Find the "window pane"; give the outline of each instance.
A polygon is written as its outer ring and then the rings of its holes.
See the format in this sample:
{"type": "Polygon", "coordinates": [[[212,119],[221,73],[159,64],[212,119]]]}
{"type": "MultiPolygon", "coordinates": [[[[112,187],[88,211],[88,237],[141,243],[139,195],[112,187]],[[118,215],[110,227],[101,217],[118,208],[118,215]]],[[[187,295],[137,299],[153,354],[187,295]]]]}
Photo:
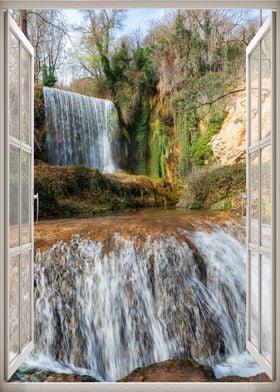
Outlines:
{"type": "Polygon", "coordinates": [[[30,310],[31,312],[30,305],[30,275],[31,253],[29,252],[21,255],[21,348],[24,348],[30,340],[30,310]]]}
{"type": "Polygon", "coordinates": [[[250,106],[251,126],[250,145],[254,144],[258,141],[259,137],[258,131],[259,125],[259,112],[258,108],[259,98],[259,60],[260,50],[259,45],[255,49],[250,56],[250,90],[251,88],[250,95],[250,106]]]}
{"type": "Polygon", "coordinates": [[[255,252],[250,252],[250,282],[251,286],[250,295],[250,334],[251,342],[258,348],[259,344],[258,333],[259,329],[258,327],[259,323],[258,306],[259,302],[258,285],[258,278],[259,274],[258,267],[258,256],[255,252]]]}
{"type": "Polygon", "coordinates": [[[9,134],[19,139],[19,43],[15,36],[10,32],[9,37],[10,42],[9,43],[9,134]]]}
{"type": "Polygon", "coordinates": [[[9,185],[9,197],[10,201],[9,212],[10,234],[10,247],[13,247],[19,245],[19,149],[11,145],[10,146],[9,169],[10,170],[9,177],[10,184],[9,185]]]}
{"type": "Polygon", "coordinates": [[[30,236],[30,154],[26,153],[27,152],[22,151],[21,155],[21,159],[22,191],[22,215],[21,220],[22,218],[21,235],[21,241],[23,244],[31,241],[30,236]]]}
{"type": "Polygon", "coordinates": [[[272,276],[271,261],[270,257],[265,256],[261,256],[262,264],[262,292],[261,290],[262,296],[262,347],[261,349],[263,354],[269,362],[271,362],[272,346],[272,276]]]}
{"type": "Polygon", "coordinates": [[[258,152],[255,152],[250,155],[250,242],[253,243],[258,244],[258,229],[259,207],[259,159],[258,152]]]}
{"type": "Polygon", "coordinates": [[[13,360],[19,352],[19,256],[15,256],[10,258],[9,263],[9,363],[13,360]]]}
{"type": "Polygon", "coordinates": [[[21,139],[24,143],[29,144],[30,142],[30,57],[28,53],[22,46],[21,49],[21,124],[21,139]]]}
{"type": "Polygon", "coordinates": [[[261,243],[263,246],[270,247],[271,245],[271,146],[268,146],[261,150],[261,171],[262,169],[261,176],[261,243]]]}
{"type": "Polygon", "coordinates": [[[262,106],[261,137],[263,138],[271,134],[271,119],[272,115],[271,106],[271,43],[272,39],[271,34],[271,30],[263,40],[261,45],[262,51],[262,69],[261,67],[262,73],[262,93],[261,97],[262,101],[262,106]]]}

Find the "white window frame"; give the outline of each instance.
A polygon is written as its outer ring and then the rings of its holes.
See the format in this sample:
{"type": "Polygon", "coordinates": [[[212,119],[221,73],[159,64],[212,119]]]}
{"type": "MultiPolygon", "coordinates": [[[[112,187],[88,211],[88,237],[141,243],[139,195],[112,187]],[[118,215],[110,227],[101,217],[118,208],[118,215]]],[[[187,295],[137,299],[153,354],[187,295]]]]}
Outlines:
{"type": "MultiPolygon", "coordinates": [[[[276,220],[271,218],[271,224],[272,234],[270,246],[265,246],[261,244],[261,226],[262,222],[261,209],[261,191],[262,187],[261,176],[262,167],[261,159],[263,148],[271,146],[271,212],[275,211],[276,206],[275,189],[275,180],[276,174],[274,162],[275,162],[275,133],[275,108],[271,106],[272,113],[271,124],[271,134],[265,138],[256,141],[251,145],[252,126],[251,121],[251,100],[252,96],[251,85],[251,80],[250,57],[258,45],[260,49],[259,58],[258,88],[262,87],[262,77],[261,62],[262,50],[260,44],[269,31],[271,32],[271,46],[272,50],[271,65],[271,99],[274,106],[276,88],[272,81],[275,77],[276,64],[275,60],[275,45],[276,41],[275,32],[275,13],[273,13],[262,26],[247,47],[246,54],[246,77],[247,99],[246,113],[247,117],[247,212],[246,244],[247,258],[247,275],[246,328],[246,344],[249,351],[271,378],[275,380],[275,347],[271,347],[271,364],[262,353],[262,299],[261,257],[264,255],[270,258],[271,262],[271,285],[272,303],[267,305],[275,308],[274,300],[275,286],[275,238],[276,220]],[[258,155],[259,199],[258,212],[258,244],[251,242],[251,194],[250,185],[251,181],[250,176],[250,156],[256,152],[258,155]],[[252,269],[250,255],[252,251],[258,256],[258,286],[259,290],[258,297],[258,349],[251,340],[251,326],[252,322],[251,303],[251,299],[252,269]]],[[[258,121],[258,133],[260,138],[262,115],[261,92],[259,92],[258,107],[259,114],[258,121]]],[[[272,314],[272,324],[271,339],[274,340],[275,332],[275,314],[272,314]]]]}
{"type": "MultiPolygon", "coordinates": [[[[10,258],[14,255],[21,258],[26,252],[30,252],[31,261],[30,262],[30,301],[31,305],[30,310],[30,341],[22,347],[19,342],[19,352],[10,364],[6,357],[5,370],[5,379],[9,379],[26,357],[33,349],[34,331],[34,319],[32,306],[34,302],[34,292],[33,273],[34,267],[33,263],[34,257],[34,224],[33,219],[30,219],[30,239],[28,243],[22,244],[21,241],[18,245],[11,248],[9,243],[10,239],[8,234],[10,229],[9,224],[9,207],[5,211],[5,233],[7,234],[5,240],[5,260],[9,260],[5,267],[6,291],[9,292],[9,268],[10,258]]],[[[30,195],[29,206],[30,215],[34,216],[33,204],[34,186],[33,182],[34,174],[34,159],[33,154],[34,136],[33,127],[34,118],[33,114],[34,108],[34,83],[33,78],[34,60],[34,49],[19,28],[13,19],[7,14],[4,23],[6,24],[5,29],[13,34],[19,44],[19,57],[22,49],[29,55],[30,67],[32,77],[30,80],[30,98],[29,96],[30,120],[29,127],[32,131],[28,145],[19,140],[7,134],[5,138],[6,157],[5,162],[9,160],[9,150],[10,146],[16,147],[20,153],[19,158],[23,152],[30,155],[30,178],[29,191],[30,195]]],[[[5,351],[9,352],[9,313],[9,295],[6,295],[5,303],[6,311],[5,315],[6,319],[5,323],[7,327],[5,339],[5,351]]],[[[5,198],[9,201],[9,162],[5,168],[5,198]]],[[[21,238],[22,216],[21,212],[22,206],[22,191],[20,191],[19,206],[19,237],[21,238]]],[[[6,68],[8,71],[8,37],[5,37],[5,54],[6,68]]],[[[9,124],[8,105],[5,106],[5,129],[9,130],[9,124]]],[[[5,99],[8,103],[9,95],[8,88],[9,80],[5,79],[5,99]]],[[[21,264],[19,260],[19,281],[21,281],[21,264]]],[[[21,173],[21,169],[19,169],[20,187],[22,182],[21,173]]],[[[20,328],[21,319],[19,314],[19,338],[21,334],[20,328]]],[[[19,65],[19,82],[21,79],[21,75],[22,71],[19,65]]],[[[19,302],[21,304],[22,294],[20,289],[19,296],[19,302]]],[[[21,86],[19,86],[19,95],[21,95],[21,86]]],[[[19,116],[22,110],[20,107],[19,116]]]]}
{"type": "Polygon", "coordinates": [[[168,392],[172,389],[177,392],[199,392],[224,391],[229,392],[238,390],[240,392],[280,392],[280,0],[243,0],[156,0],[91,0],[86,1],[80,0],[58,0],[54,1],[42,0],[5,0],[0,2],[0,392],[34,392],[40,390],[49,392],[104,391],[157,391],[168,392]],[[75,9],[88,8],[153,8],[220,9],[232,8],[271,9],[276,11],[277,34],[276,47],[276,98],[277,102],[276,135],[275,147],[276,151],[276,170],[278,174],[276,178],[276,214],[274,218],[276,227],[276,258],[277,262],[276,269],[276,302],[275,307],[276,329],[276,345],[275,349],[276,357],[275,382],[262,383],[249,383],[245,382],[239,383],[223,383],[219,382],[203,383],[116,383],[112,384],[106,383],[10,383],[4,381],[4,346],[5,342],[4,329],[4,241],[5,235],[4,212],[4,154],[5,149],[4,136],[4,16],[4,10],[13,8],[17,9],[40,8],[71,8],[75,9]]]}

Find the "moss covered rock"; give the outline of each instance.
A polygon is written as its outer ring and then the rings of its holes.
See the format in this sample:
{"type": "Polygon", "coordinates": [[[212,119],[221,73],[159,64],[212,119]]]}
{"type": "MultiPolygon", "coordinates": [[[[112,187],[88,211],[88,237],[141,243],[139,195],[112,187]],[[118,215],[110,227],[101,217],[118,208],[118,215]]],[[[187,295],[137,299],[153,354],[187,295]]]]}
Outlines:
{"type": "Polygon", "coordinates": [[[40,216],[45,218],[58,216],[65,217],[73,215],[84,214],[91,215],[104,212],[129,208],[168,206],[174,205],[178,200],[178,196],[177,189],[173,188],[170,184],[164,181],[151,179],[149,177],[132,175],[124,173],[108,174],[102,174],[98,169],[92,169],[82,166],[53,166],[41,161],[36,161],[35,170],[35,193],[39,192],[40,206],[40,216]]]}

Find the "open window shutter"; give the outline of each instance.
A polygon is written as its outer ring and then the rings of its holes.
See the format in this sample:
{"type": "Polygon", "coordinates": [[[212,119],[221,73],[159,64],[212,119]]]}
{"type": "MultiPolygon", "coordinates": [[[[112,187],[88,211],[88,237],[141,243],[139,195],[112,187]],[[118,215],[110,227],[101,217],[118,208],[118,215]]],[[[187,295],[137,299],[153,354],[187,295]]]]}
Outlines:
{"type": "Polygon", "coordinates": [[[25,359],[33,347],[33,55],[33,48],[11,17],[6,12],[5,19],[5,103],[5,149],[6,153],[5,162],[5,231],[6,235],[5,246],[5,376],[7,381],[25,359]]]}
{"type": "Polygon", "coordinates": [[[275,74],[275,59],[276,16],[273,11],[271,16],[261,28],[247,48],[247,182],[247,294],[247,348],[263,369],[273,380],[275,376],[275,299],[276,295],[275,266],[276,261],[275,254],[275,146],[276,118],[275,107],[276,89],[275,74]]]}

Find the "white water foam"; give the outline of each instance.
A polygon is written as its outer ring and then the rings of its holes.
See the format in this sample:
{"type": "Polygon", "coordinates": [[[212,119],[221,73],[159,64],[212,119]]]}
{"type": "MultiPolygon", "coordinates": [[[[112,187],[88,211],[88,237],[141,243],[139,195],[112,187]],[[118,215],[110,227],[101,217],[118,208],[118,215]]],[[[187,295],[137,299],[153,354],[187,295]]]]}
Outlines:
{"type": "Polygon", "coordinates": [[[246,350],[244,352],[230,356],[222,363],[216,365],[213,370],[217,378],[221,378],[227,376],[236,375],[242,377],[246,377],[253,376],[264,371],[262,369],[258,364],[246,350]]]}
{"type": "Polygon", "coordinates": [[[44,90],[44,97],[47,127],[46,143],[50,162],[57,165],[83,165],[93,168],[97,168],[104,172],[116,172],[118,168],[113,156],[112,148],[114,135],[117,131],[118,125],[117,114],[114,104],[109,100],[94,98],[58,89],[45,87],[44,90]]]}

